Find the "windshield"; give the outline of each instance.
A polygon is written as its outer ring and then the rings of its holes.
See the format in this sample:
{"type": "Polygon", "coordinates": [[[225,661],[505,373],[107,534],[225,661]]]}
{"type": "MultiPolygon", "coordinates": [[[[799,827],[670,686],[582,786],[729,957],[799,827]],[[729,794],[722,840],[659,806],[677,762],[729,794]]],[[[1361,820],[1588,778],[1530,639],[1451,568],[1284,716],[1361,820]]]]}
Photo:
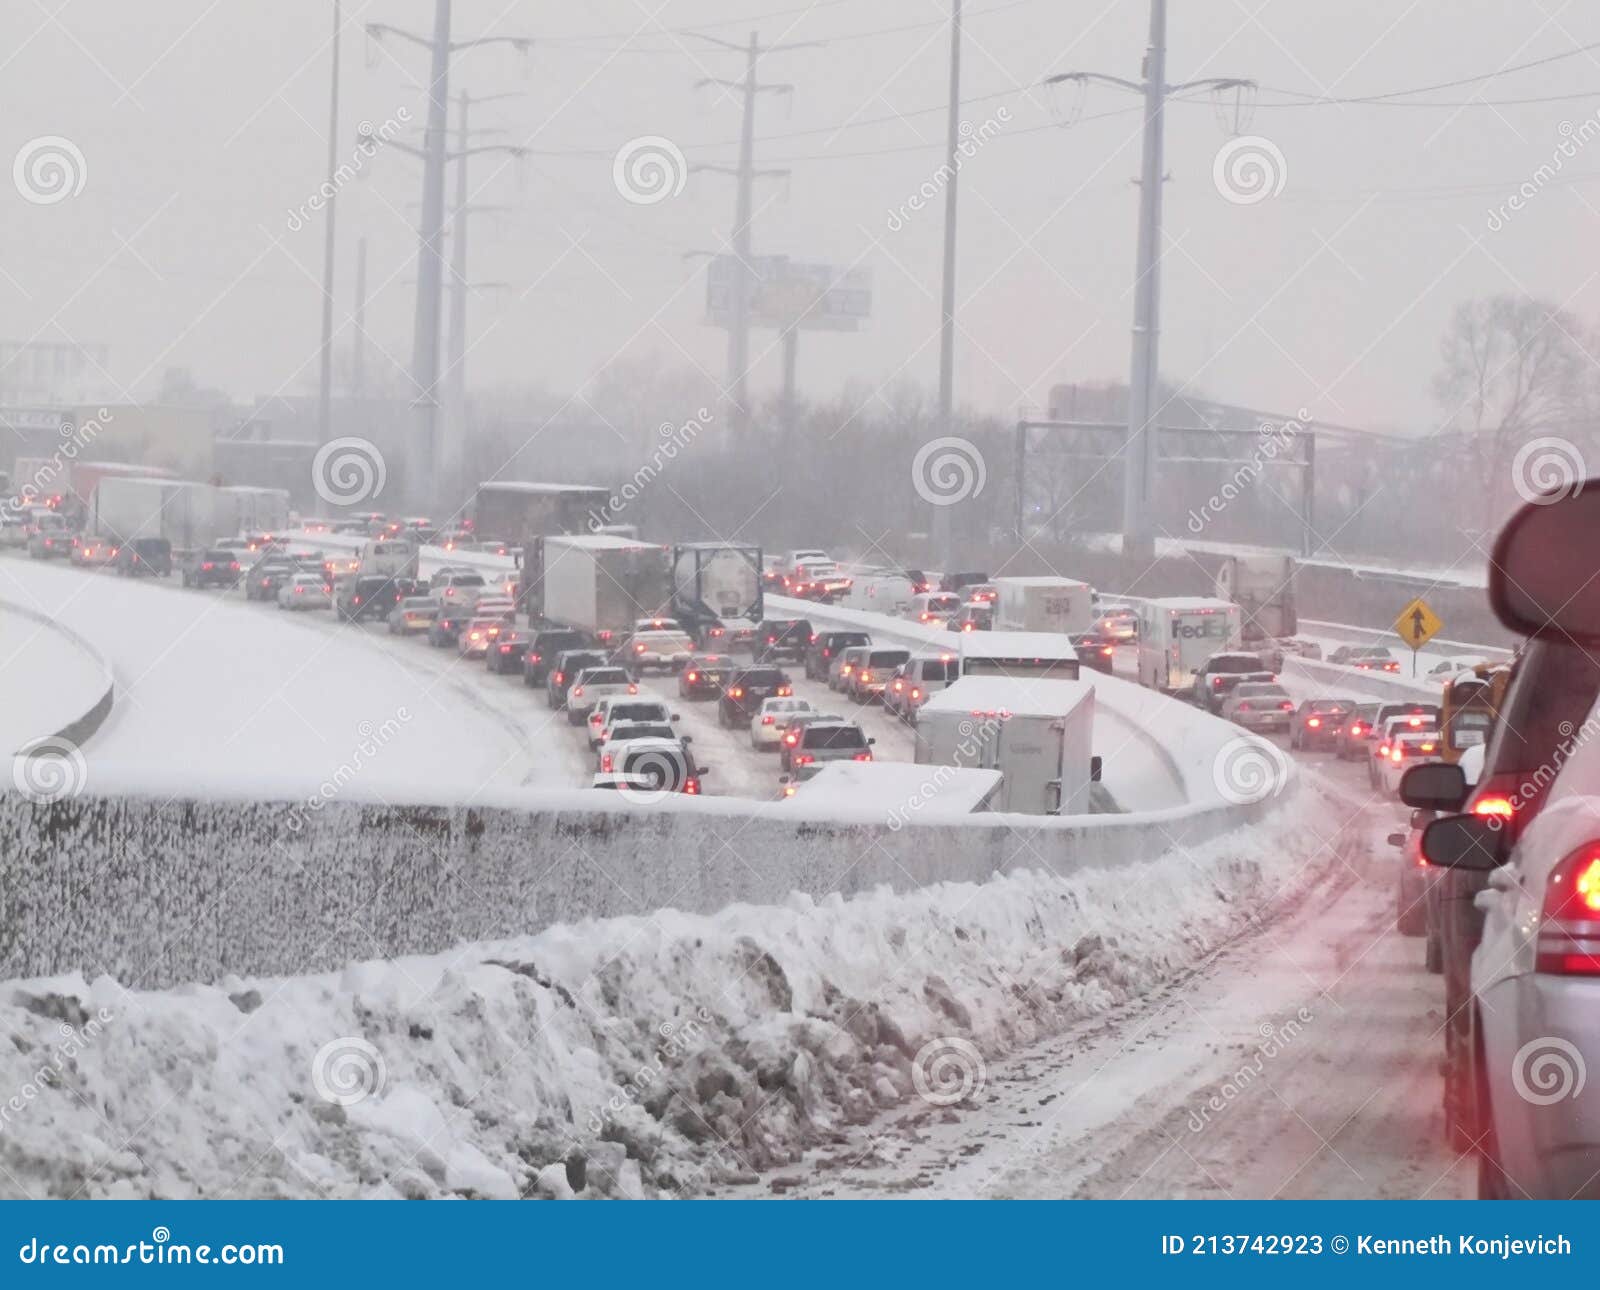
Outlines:
{"type": "Polygon", "coordinates": [[[859,727],[851,726],[836,726],[814,725],[806,727],[802,738],[803,746],[808,749],[828,749],[859,748],[865,746],[865,736],[859,727]]]}
{"type": "Polygon", "coordinates": [[[1207,670],[1213,673],[1239,674],[1266,670],[1260,659],[1253,656],[1216,656],[1211,660],[1207,670]]]}

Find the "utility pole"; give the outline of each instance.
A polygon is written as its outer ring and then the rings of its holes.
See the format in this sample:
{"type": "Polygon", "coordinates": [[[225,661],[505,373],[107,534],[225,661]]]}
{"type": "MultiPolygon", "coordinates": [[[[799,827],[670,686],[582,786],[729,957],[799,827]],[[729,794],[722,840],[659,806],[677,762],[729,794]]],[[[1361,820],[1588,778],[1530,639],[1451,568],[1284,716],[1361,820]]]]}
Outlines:
{"type": "MultiPolygon", "coordinates": [[[[954,327],[957,207],[957,177],[960,113],[961,0],[952,0],[946,167],[946,190],[940,343],[939,404],[939,435],[950,436],[953,432],[954,327]]],[[[941,570],[950,570],[954,561],[951,507],[935,506],[933,517],[933,544],[935,560],[941,570]]]]}
{"type": "Polygon", "coordinates": [[[414,427],[406,458],[406,492],[408,503],[419,509],[429,505],[439,464],[438,419],[439,348],[442,305],[445,166],[449,156],[446,140],[450,57],[460,49],[503,42],[525,52],[531,41],[516,37],[490,37],[452,42],[451,37],[451,0],[436,0],[432,39],[385,24],[367,24],[366,31],[373,39],[394,36],[425,48],[431,55],[423,149],[404,149],[422,157],[424,164],[412,364],[414,427]]]}
{"type": "Polygon", "coordinates": [[[754,164],[755,102],[759,92],[791,93],[792,84],[758,82],[757,65],[762,55],[814,46],[820,42],[797,42],[762,47],[758,32],[751,32],[745,45],[694,32],[698,38],[745,55],[745,72],[740,82],[702,77],[696,88],[711,85],[738,92],[742,97],[742,126],[739,163],[736,168],[705,164],[691,167],[691,171],[707,170],[731,175],[737,179],[735,218],[730,240],[734,262],[733,306],[728,349],[728,388],[731,392],[731,422],[736,429],[748,426],[749,308],[752,293],[752,254],[753,186],[756,178],[787,177],[787,169],[757,169],[754,164]]]}
{"type": "Polygon", "coordinates": [[[1159,415],[1160,247],[1164,172],[1164,111],[1166,99],[1174,93],[1202,88],[1217,91],[1255,86],[1254,82],[1237,78],[1207,78],[1170,86],[1166,81],[1167,0],[1151,0],[1148,44],[1140,82],[1099,73],[1074,72],[1050,77],[1045,83],[1101,81],[1142,95],[1144,112],[1134,310],[1128,401],[1128,428],[1122,456],[1124,465],[1123,554],[1147,561],[1154,557],[1154,528],[1151,505],[1156,469],[1159,415]]]}
{"type": "Polygon", "coordinates": [[[358,241],[356,275],[353,345],[351,379],[351,397],[358,402],[365,397],[365,313],[367,298],[367,239],[364,235],[358,241]]]}
{"type": "Polygon", "coordinates": [[[340,0],[334,0],[329,117],[327,149],[327,181],[329,192],[326,209],[324,260],[322,284],[322,300],[318,405],[318,441],[325,443],[331,439],[332,357],[337,187],[335,181],[338,168],[340,63],[342,17],[340,0]]]}

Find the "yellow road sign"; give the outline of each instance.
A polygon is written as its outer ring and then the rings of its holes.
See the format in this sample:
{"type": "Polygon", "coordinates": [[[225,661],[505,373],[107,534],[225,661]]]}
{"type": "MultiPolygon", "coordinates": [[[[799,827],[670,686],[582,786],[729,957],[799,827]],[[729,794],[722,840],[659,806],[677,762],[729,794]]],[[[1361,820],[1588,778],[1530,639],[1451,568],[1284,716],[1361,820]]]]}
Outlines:
{"type": "Polygon", "coordinates": [[[1419,597],[1410,602],[1400,613],[1394,623],[1394,629],[1407,646],[1417,651],[1443,629],[1443,623],[1425,601],[1419,597]]]}

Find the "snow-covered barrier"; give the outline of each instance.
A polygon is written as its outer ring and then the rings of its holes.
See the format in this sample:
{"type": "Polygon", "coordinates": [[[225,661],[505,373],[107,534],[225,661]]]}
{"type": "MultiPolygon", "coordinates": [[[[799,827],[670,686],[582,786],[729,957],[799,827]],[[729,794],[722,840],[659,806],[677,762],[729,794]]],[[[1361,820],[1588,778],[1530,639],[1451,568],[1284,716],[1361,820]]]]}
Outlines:
{"type": "Polygon", "coordinates": [[[85,637],[48,615],[9,600],[0,600],[0,618],[15,617],[37,626],[42,632],[42,648],[18,657],[13,646],[2,695],[8,707],[6,718],[7,742],[16,746],[0,750],[7,753],[45,740],[54,747],[83,745],[109,717],[115,698],[115,681],[109,661],[85,637]],[[43,662],[48,660],[40,671],[33,665],[43,662]]]}
{"type": "Polygon", "coordinates": [[[1378,672],[1287,655],[1284,660],[1283,672],[1286,676],[1300,678],[1315,684],[1320,692],[1332,697],[1352,696],[1383,702],[1421,702],[1438,704],[1442,696],[1442,685],[1437,678],[1418,677],[1414,679],[1402,675],[1378,672]]]}

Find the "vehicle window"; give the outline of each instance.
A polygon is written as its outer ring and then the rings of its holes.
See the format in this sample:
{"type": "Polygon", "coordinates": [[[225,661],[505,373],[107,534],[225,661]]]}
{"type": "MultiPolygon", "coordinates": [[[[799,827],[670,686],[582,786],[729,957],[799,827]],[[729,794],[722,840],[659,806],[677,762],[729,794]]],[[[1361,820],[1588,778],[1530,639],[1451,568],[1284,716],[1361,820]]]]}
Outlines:
{"type": "Polygon", "coordinates": [[[858,726],[839,726],[813,725],[806,728],[803,733],[802,740],[803,746],[809,749],[828,749],[859,748],[865,746],[865,735],[858,726]]]}
{"type": "Polygon", "coordinates": [[[1556,751],[1570,744],[1574,731],[1583,726],[1600,690],[1600,663],[1581,647],[1553,641],[1532,641],[1518,660],[1486,758],[1486,773],[1496,775],[1509,773],[1532,774],[1554,762],[1556,751]]]}
{"type": "Polygon", "coordinates": [[[909,659],[909,651],[903,650],[877,650],[870,653],[869,660],[870,666],[878,669],[898,667],[909,659]]]}
{"type": "Polygon", "coordinates": [[[610,741],[615,742],[644,738],[658,738],[671,739],[675,737],[675,733],[670,725],[663,723],[631,722],[620,722],[614,724],[610,732],[610,741]]]}
{"type": "Polygon", "coordinates": [[[600,685],[623,684],[629,681],[628,673],[622,669],[614,668],[597,667],[586,670],[585,683],[591,685],[600,685]]]}
{"type": "Polygon", "coordinates": [[[1237,674],[1264,670],[1260,659],[1236,656],[1215,656],[1207,666],[1207,671],[1214,673],[1237,674]]]}

